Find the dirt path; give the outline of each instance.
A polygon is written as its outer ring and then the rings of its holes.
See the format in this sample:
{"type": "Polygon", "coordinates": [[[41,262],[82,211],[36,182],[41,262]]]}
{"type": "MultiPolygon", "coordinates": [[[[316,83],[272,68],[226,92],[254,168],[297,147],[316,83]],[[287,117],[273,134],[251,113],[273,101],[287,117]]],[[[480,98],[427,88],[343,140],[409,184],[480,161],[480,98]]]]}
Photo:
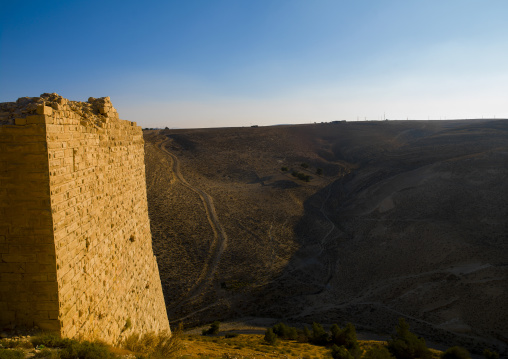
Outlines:
{"type": "Polygon", "coordinates": [[[203,266],[202,272],[195,285],[189,292],[185,298],[168,308],[168,311],[175,311],[187,302],[197,297],[203,293],[213,278],[219,263],[221,257],[227,246],[228,238],[218,218],[214,205],[212,197],[204,191],[188,183],[183,176],[180,170],[180,164],[177,156],[167,150],[164,145],[170,141],[167,139],[156,143],[155,147],[171,158],[172,162],[172,170],[177,180],[183,185],[197,194],[203,203],[209,223],[214,233],[214,238],[209,255],[203,266]]]}

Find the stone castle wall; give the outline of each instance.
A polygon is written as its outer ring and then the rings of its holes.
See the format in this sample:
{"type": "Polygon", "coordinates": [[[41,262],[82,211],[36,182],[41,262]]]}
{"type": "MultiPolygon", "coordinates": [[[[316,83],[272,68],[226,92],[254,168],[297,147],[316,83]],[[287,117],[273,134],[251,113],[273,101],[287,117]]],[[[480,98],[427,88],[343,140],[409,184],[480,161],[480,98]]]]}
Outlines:
{"type": "Polygon", "coordinates": [[[68,101],[55,94],[44,94],[37,98],[19,99],[17,103],[2,104],[0,108],[0,161],[2,168],[0,175],[0,256],[0,327],[9,325],[36,326],[43,329],[57,330],[66,337],[99,338],[113,343],[132,332],[162,331],[169,328],[157,265],[152,249],[147,206],[142,131],[135,123],[121,120],[108,98],[90,99],[87,103],[68,101]]]}

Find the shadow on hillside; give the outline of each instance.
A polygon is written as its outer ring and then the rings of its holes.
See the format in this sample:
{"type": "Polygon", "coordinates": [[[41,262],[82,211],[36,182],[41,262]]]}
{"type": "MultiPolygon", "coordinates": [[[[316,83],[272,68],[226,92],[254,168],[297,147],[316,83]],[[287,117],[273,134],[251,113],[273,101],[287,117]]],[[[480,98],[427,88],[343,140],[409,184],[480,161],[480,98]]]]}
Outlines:
{"type": "Polygon", "coordinates": [[[508,249],[505,236],[508,225],[508,183],[504,180],[508,172],[508,121],[485,121],[461,126],[453,124],[442,130],[423,134],[419,131],[406,132],[399,146],[388,150],[371,145],[348,152],[344,146],[335,146],[336,155],[362,163],[358,169],[317,192],[304,203],[304,213],[295,228],[300,246],[280,275],[260,292],[255,314],[280,318],[284,320],[338,322],[349,320],[377,329],[390,328],[400,315],[410,319],[414,328],[431,339],[458,343],[479,349],[488,342],[505,341],[504,329],[507,325],[496,319],[508,294],[507,279],[508,272],[503,255],[508,249]],[[447,322],[451,318],[463,326],[456,325],[457,332],[440,325],[447,322]],[[477,299],[479,295],[489,305],[480,306],[477,299]],[[474,268],[457,274],[458,268],[474,268]],[[472,328],[464,334],[460,328],[472,328]],[[390,203],[386,210],[381,204],[390,203]]]}

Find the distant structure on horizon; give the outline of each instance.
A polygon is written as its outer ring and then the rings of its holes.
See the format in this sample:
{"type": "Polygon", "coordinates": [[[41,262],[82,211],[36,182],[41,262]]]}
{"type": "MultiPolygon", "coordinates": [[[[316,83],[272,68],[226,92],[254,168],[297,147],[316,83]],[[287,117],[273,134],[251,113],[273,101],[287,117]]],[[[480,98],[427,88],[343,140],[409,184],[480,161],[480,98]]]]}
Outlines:
{"type": "Polygon", "coordinates": [[[79,102],[69,101],[56,94],[43,94],[39,97],[21,98],[14,102],[0,103],[0,330],[26,327],[59,332],[62,336],[86,339],[101,339],[110,343],[117,343],[131,333],[170,331],[161,285],[157,263],[153,253],[147,206],[144,154],[142,131],[134,122],[120,120],[108,97],[79,102]]]}

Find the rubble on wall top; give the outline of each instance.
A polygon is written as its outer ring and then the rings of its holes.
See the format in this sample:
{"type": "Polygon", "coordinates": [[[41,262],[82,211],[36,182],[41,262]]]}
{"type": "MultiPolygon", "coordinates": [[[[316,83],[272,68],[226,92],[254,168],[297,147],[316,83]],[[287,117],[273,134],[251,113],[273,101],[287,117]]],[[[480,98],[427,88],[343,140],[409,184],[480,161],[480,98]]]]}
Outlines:
{"type": "Polygon", "coordinates": [[[20,98],[15,102],[10,102],[0,103],[0,124],[13,124],[15,118],[23,118],[30,115],[39,114],[47,114],[54,111],[72,111],[81,117],[83,124],[97,125],[101,122],[105,122],[107,119],[112,120],[118,120],[118,114],[111,102],[110,97],[104,97],[98,98],[90,97],[87,102],[75,101],[70,101],[55,93],[44,93],[37,97],[24,97],[20,98]]]}

